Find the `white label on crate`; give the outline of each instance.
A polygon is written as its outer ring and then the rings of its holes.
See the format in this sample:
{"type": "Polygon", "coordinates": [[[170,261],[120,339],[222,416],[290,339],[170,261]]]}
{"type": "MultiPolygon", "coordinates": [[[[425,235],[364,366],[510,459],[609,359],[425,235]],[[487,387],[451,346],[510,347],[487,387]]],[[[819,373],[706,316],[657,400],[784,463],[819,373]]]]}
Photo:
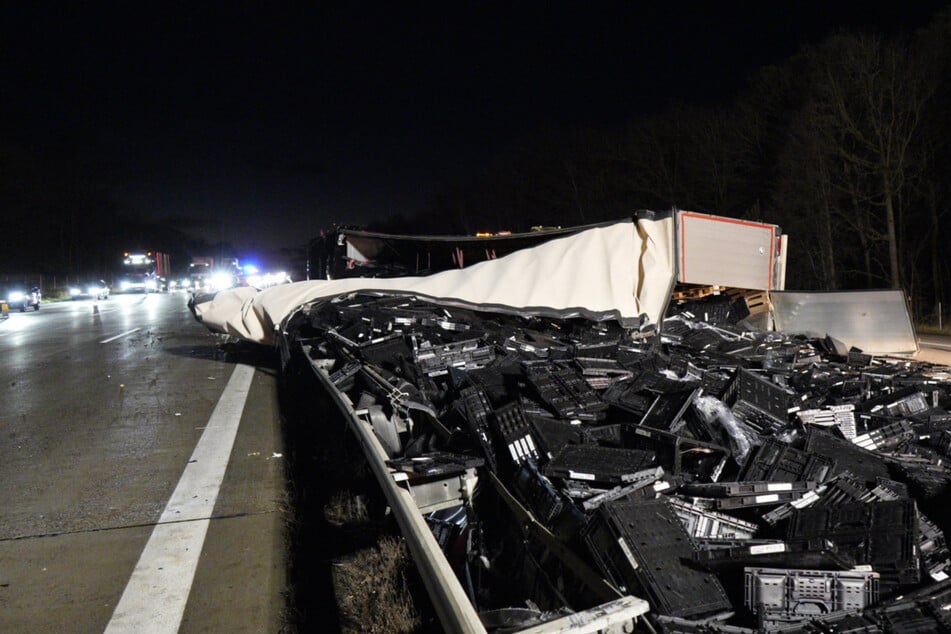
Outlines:
{"type": "Polygon", "coordinates": [[[749,549],[750,554],[753,555],[775,553],[781,553],[786,551],[786,546],[782,542],[777,544],[768,544],[752,546],[749,549]]]}
{"type": "Polygon", "coordinates": [[[634,429],[635,433],[641,435],[650,437],[651,436],[651,432],[645,429],[639,427],[634,429]]]}
{"type": "Polygon", "coordinates": [[[791,505],[795,508],[800,509],[806,507],[814,502],[819,499],[819,495],[813,491],[807,491],[803,496],[798,499],[791,502],[791,505]]]}
{"type": "Polygon", "coordinates": [[[531,455],[534,456],[538,453],[536,448],[534,444],[533,438],[530,434],[525,437],[525,441],[528,446],[531,455]]]}
{"type": "Polygon", "coordinates": [[[569,479],[585,480],[589,480],[591,481],[595,480],[595,476],[593,474],[577,472],[569,470],[569,479]]]}
{"type": "Polygon", "coordinates": [[[639,566],[631,551],[629,547],[626,543],[623,537],[618,538],[618,543],[622,551],[631,564],[632,569],[637,570],[639,566]]]}
{"type": "Polygon", "coordinates": [[[792,483],[770,483],[766,486],[768,491],[792,491],[792,483]]]}
{"type": "Polygon", "coordinates": [[[754,498],[755,502],[760,503],[766,503],[775,502],[779,500],[779,496],[775,494],[768,494],[764,495],[759,495],[754,498]]]}
{"type": "Polygon", "coordinates": [[[516,440],[515,443],[520,458],[524,459],[530,455],[528,447],[524,437],[516,440]]]}

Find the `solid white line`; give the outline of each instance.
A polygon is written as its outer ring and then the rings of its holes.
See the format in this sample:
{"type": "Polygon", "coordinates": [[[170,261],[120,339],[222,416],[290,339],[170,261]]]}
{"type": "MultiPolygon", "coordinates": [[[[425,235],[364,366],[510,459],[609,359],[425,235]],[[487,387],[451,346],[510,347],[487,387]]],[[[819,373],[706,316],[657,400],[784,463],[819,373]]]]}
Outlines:
{"type": "Polygon", "coordinates": [[[210,519],[229,460],[235,437],[254,373],[254,367],[238,364],[235,369],[211,416],[179,481],[148,541],[106,629],[105,633],[174,633],[178,631],[190,591],[210,519]]]}
{"type": "Polygon", "coordinates": [[[131,330],[124,332],[112,337],[99,342],[100,344],[104,344],[115,340],[141,330],[141,328],[136,328],[131,330]]]}

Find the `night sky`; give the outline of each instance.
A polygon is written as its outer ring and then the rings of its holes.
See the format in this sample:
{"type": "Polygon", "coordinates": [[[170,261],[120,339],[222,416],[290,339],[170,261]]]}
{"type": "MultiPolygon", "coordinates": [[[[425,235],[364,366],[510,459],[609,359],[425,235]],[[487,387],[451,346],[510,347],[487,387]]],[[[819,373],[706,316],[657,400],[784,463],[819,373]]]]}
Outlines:
{"type": "Polygon", "coordinates": [[[225,3],[152,7],[138,3],[66,3],[48,4],[6,3],[0,28],[0,71],[3,77],[1,133],[17,142],[48,151],[78,152],[130,214],[173,223],[189,232],[246,249],[299,246],[333,223],[356,224],[414,212],[441,189],[466,178],[520,139],[543,127],[614,126],[677,101],[700,105],[729,101],[759,66],[784,61],[804,42],[814,42],[838,29],[868,26],[888,34],[923,26],[940,3],[805,3],[789,2],[459,3],[225,3]]]}

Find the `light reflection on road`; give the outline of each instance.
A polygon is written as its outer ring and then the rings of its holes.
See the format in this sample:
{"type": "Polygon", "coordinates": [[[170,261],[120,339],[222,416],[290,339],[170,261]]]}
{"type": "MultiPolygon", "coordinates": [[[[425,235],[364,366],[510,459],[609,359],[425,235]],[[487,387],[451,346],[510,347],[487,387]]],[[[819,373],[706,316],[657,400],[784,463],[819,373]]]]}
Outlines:
{"type": "Polygon", "coordinates": [[[16,350],[32,346],[37,337],[58,339],[62,345],[71,346],[78,344],[89,335],[97,340],[135,328],[149,329],[158,325],[169,307],[169,301],[173,304],[180,300],[182,310],[186,310],[187,296],[144,294],[115,294],[104,300],[72,300],[44,303],[40,311],[11,311],[8,318],[0,321],[0,352],[7,370],[29,361],[24,352],[14,355],[16,350]]]}
{"type": "Polygon", "coordinates": [[[27,339],[30,331],[35,329],[43,323],[38,318],[42,316],[35,311],[22,313],[11,311],[9,318],[0,322],[0,336],[5,345],[22,346],[27,339]]]}

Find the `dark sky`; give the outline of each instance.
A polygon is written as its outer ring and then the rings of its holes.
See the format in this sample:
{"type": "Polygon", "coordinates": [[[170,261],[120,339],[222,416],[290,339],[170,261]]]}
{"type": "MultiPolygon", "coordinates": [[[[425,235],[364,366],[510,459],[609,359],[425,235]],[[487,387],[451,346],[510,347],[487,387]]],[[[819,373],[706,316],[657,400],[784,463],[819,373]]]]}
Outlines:
{"type": "Polygon", "coordinates": [[[613,125],[676,100],[699,104],[729,99],[759,65],[783,61],[804,41],[815,41],[838,28],[869,25],[887,32],[924,25],[940,2],[904,3],[767,2],[629,2],[607,3],[344,2],[307,4],[230,2],[149,7],[152,3],[6,3],[0,28],[3,134],[38,148],[80,147],[84,159],[109,183],[124,206],[146,218],[173,219],[189,231],[245,248],[298,246],[333,222],[355,224],[400,213],[411,214],[441,187],[469,174],[521,137],[544,125],[613,125]]]}

